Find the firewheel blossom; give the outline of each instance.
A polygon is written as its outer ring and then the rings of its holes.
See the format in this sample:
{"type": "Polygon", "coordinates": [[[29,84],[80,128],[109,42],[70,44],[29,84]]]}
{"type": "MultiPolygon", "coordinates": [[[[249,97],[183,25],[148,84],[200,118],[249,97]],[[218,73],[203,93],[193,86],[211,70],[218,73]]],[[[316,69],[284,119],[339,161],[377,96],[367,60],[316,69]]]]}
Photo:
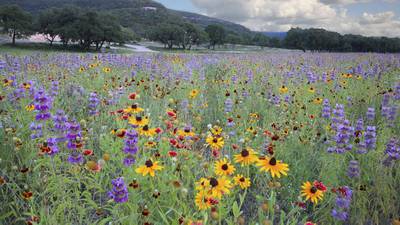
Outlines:
{"type": "Polygon", "coordinates": [[[120,178],[113,179],[111,183],[112,183],[112,190],[108,192],[108,196],[112,199],[117,203],[123,203],[128,201],[128,190],[123,178],[122,177],[118,177],[120,178]]]}

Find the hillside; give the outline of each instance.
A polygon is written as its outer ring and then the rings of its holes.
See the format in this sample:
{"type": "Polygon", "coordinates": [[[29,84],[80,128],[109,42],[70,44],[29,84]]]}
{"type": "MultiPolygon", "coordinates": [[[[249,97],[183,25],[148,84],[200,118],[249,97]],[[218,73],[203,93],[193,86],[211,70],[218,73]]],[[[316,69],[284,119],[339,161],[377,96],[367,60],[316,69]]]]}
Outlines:
{"type": "Polygon", "coordinates": [[[117,18],[123,26],[131,28],[136,33],[142,36],[150,29],[154,26],[163,22],[170,21],[174,22],[184,20],[189,21],[202,27],[212,24],[218,24],[224,26],[227,31],[232,34],[251,36],[253,32],[241,25],[219,19],[209,17],[198,14],[168,9],[160,3],[150,0],[68,0],[0,0],[0,5],[5,4],[16,4],[28,11],[34,14],[38,14],[41,11],[53,7],[61,7],[67,5],[72,5],[77,7],[109,12],[117,18]]]}

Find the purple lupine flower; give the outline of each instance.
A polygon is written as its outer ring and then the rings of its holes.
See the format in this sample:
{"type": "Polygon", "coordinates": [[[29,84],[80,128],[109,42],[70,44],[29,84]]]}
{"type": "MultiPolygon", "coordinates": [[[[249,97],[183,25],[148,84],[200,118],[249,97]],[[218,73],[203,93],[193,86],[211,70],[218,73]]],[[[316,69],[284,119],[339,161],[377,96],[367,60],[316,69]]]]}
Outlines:
{"type": "Polygon", "coordinates": [[[367,111],[366,116],[368,120],[374,120],[375,118],[375,109],[373,108],[368,108],[367,111]]]}
{"type": "Polygon", "coordinates": [[[332,209],[331,214],[334,219],[341,221],[346,221],[348,218],[348,212],[349,210],[352,197],[352,191],[349,187],[345,186],[338,189],[340,190],[337,193],[338,195],[335,202],[336,203],[334,209],[332,209]]]}
{"type": "Polygon", "coordinates": [[[42,88],[35,93],[34,97],[35,105],[34,103],[35,108],[38,112],[35,118],[35,119],[39,121],[44,120],[50,119],[51,115],[49,111],[51,108],[51,98],[48,96],[42,88]]]}
{"type": "Polygon", "coordinates": [[[374,126],[367,126],[365,133],[365,144],[367,149],[372,150],[376,148],[376,127],[374,126]]]}
{"type": "Polygon", "coordinates": [[[50,94],[53,98],[54,97],[58,94],[59,86],[59,82],[57,81],[52,81],[51,84],[51,90],[50,94]]]}
{"type": "Polygon", "coordinates": [[[123,151],[127,156],[124,158],[123,163],[126,166],[130,166],[135,163],[135,159],[134,155],[136,154],[138,150],[138,145],[137,147],[138,141],[138,134],[136,130],[132,129],[133,130],[128,130],[126,133],[126,138],[124,142],[124,146],[123,151]]]}
{"type": "Polygon", "coordinates": [[[33,133],[31,135],[31,139],[35,139],[39,138],[43,136],[43,125],[41,123],[37,124],[34,122],[32,122],[29,127],[30,129],[33,133]]]}
{"type": "Polygon", "coordinates": [[[228,98],[226,99],[224,105],[225,103],[225,112],[227,113],[232,111],[233,106],[233,102],[231,98],[228,98]]]}
{"type": "Polygon", "coordinates": [[[111,183],[112,183],[113,187],[111,191],[108,192],[108,196],[113,199],[116,203],[120,203],[127,202],[128,200],[128,191],[127,187],[124,182],[124,180],[122,177],[118,177],[120,178],[113,179],[111,183]]]}
{"type": "Polygon", "coordinates": [[[329,99],[324,99],[323,104],[322,113],[322,117],[328,119],[329,119],[331,114],[331,110],[330,106],[329,99]]]}
{"type": "Polygon", "coordinates": [[[75,150],[73,150],[71,154],[68,157],[68,162],[72,164],[79,164],[83,163],[84,159],[83,160],[83,155],[77,151],[75,150]]]}
{"type": "Polygon", "coordinates": [[[385,93],[383,96],[381,104],[382,104],[382,108],[384,106],[387,106],[389,104],[390,98],[390,94],[389,93],[385,93]]]}
{"type": "Polygon", "coordinates": [[[348,217],[348,213],[343,211],[339,211],[335,209],[333,209],[331,213],[332,217],[336,219],[337,220],[342,221],[346,221],[348,217]]]}
{"type": "Polygon", "coordinates": [[[99,100],[96,92],[92,92],[91,94],[90,92],[89,99],[89,106],[88,104],[89,111],[89,115],[94,116],[92,115],[97,115],[99,112],[97,108],[99,104],[100,101],[99,100]]]}
{"type": "Polygon", "coordinates": [[[351,160],[349,163],[348,169],[347,172],[347,176],[351,178],[359,177],[360,175],[360,170],[358,161],[354,160],[351,160]]]}
{"type": "Polygon", "coordinates": [[[400,159],[400,142],[398,139],[392,138],[391,138],[386,145],[385,154],[386,156],[387,154],[387,158],[383,161],[384,165],[389,166],[395,161],[400,159]]]}
{"type": "Polygon", "coordinates": [[[51,148],[51,152],[47,153],[51,156],[52,156],[58,153],[59,151],[59,149],[57,145],[57,139],[55,138],[48,138],[46,144],[47,142],[47,146],[51,148]]]}

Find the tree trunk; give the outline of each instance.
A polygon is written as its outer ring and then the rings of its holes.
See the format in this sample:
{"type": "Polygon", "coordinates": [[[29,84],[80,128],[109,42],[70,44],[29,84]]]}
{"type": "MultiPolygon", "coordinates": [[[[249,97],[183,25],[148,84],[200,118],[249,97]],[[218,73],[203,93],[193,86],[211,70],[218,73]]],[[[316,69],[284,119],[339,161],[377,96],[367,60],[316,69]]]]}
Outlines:
{"type": "Polygon", "coordinates": [[[15,45],[16,40],[15,42],[16,36],[16,32],[14,28],[12,35],[12,45],[15,45]]]}

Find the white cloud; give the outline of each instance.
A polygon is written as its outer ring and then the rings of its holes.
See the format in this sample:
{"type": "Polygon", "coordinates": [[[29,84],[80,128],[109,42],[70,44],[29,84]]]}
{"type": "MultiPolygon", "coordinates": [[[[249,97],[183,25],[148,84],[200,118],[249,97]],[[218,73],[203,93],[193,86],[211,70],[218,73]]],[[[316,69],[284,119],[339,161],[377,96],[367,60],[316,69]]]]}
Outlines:
{"type": "Polygon", "coordinates": [[[365,12],[359,17],[353,17],[348,14],[344,4],[366,2],[370,0],[191,0],[194,5],[203,10],[206,15],[224,19],[242,24],[253,30],[264,31],[286,31],[292,27],[300,27],[304,28],[313,27],[323,28],[342,33],[347,33],[360,34],[370,36],[400,36],[400,19],[396,17],[395,13],[390,11],[373,14],[365,12]]]}

